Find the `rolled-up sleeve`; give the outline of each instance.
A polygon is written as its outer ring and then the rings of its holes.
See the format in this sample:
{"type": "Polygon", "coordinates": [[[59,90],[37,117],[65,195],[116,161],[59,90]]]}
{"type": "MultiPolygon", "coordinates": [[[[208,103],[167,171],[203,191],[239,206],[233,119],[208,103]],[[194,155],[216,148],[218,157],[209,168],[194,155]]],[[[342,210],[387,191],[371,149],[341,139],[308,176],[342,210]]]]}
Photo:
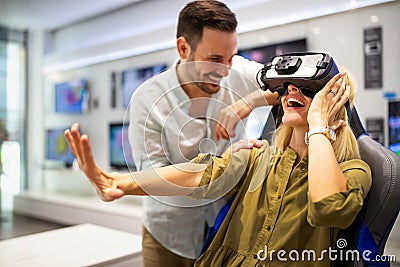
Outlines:
{"type": "Polygon", "coordinates": [[[221,157],[208,154],[199,154],[197,158],[194,159],[190,162],[195,163],[207,164],[207,168],[205,170],[199,185],[189,196],[190,198],[197,199],[216,199],[228,194],[233,194],[241,184],[243,179],[249,174],[249,165],[254,164],[259,161],[257,160],[267,146],[266,143],[262,148],[244,149],[232,154],[227,154],[221,157]]]}
{"type": "Polygon", "coordinates": [[[355,219],[363,204],[364,199],[368,193],[371,186],[371,172],[369,166],[364,162],[360,160],[351,160],[339,164],[342,170],[347,179],[347,190],[343,192],[339,192],[331,195],[317,202],[313,202],[308,195],[308,201],[309,205],[307,218],[310,225],[314,227],[318,226],[335,227],[344,229],[350,226],[355,219]]]}

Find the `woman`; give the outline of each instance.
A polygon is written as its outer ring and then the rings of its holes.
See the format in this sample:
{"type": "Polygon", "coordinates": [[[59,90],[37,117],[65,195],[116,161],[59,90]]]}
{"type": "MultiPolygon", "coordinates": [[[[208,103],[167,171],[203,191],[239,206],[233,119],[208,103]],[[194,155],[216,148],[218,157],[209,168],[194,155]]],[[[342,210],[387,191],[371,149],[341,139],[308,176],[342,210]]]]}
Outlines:
{"type": "Polygon", "coordinates": [[[350,78],[344,73],[340,73],[333,78],[312,98],[309,93],[291,84],[279,93],[284,113],[281,126],[276,131],[276,148],[265,141],[262,147],[245,150],[219,157],[201,154],[190,163],[174,165],[162,168],[128,174],[106,173],[96,165],[91,154],[90,144],[86,135],[80,136],[77,125],[66,131],[66,136],[82,170],[93,184],[101,198],[107,202],[126,195],[187,195],[193,198],[217,198],[227,194],[237,193],[232,206],[209,248],[200,257],[195,263],[199,266],[329,266],[335,251],[336,235],[339,229],[347,228],[354,220],[361,207],[371,185],[371,177],[368,165],[360,160],[356,141],[348,125],[344,104],[354,99],[354,89],[350,78]]]}

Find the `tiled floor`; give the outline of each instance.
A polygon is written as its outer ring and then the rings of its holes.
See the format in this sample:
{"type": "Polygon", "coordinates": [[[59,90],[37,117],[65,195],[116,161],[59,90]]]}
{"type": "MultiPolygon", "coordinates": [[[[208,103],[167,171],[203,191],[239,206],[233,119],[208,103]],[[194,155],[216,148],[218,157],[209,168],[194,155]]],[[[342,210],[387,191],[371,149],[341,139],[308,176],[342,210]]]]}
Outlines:
{"type": "Polygon", "coordinates": [[[0,240],[3,240],[12,238],[31,234],[41,232],[52,230],[68,226],[37,219],[16,214],[10,211],[11,212],[4,212],[1,214],[0,235],[0,240]]]}

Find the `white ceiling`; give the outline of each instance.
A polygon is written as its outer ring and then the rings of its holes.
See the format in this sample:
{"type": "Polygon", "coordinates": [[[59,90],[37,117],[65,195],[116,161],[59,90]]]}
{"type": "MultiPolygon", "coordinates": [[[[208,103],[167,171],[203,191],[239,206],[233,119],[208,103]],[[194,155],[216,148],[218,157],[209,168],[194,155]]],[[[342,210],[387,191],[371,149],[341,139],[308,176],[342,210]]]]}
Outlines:
{"type": "MultiPolygon", "coordinates": [[[[150,9],[159,2],[164,0],[0,0],[0,25],[4,25],[13,28],[30,28],[48,30],[52,30],[106,13],[129,5],[140,4],[148,5],[150,9]]],[[[263,23],[263,25],[273,25],[273,21],[277,22],[281,20],[287,21],[299,19],[299,6],[302,13],[307,12],[309,17],[325,15],[365,6],[373,5],[379,3],[390,1],[391,0],[294,0],[222,0],[235,12],[238,14],[239,18],[250,16],[255,13],[265,12],[265,20],[271,19],[268,24],[263,23]],[[267,1],[272,10],[259,10],[258,6],[267,1]]],[[[182,2],[182,0],[166,0],[173,1],[182,2]]],[[[150,15],[148,19],[153,19],[150,15]]],[[[169,15],[167,11],[165,15],[169,15]]]]}
{"type": "Polygon", "coordinates": [[[148,0],[0,0],[0,25],[2,24],[10,27],[23,28],[35,28],[49,30],[55,29],[70,24],[96,16],[130,5],[143,1],[150,1],[148,0]]]}

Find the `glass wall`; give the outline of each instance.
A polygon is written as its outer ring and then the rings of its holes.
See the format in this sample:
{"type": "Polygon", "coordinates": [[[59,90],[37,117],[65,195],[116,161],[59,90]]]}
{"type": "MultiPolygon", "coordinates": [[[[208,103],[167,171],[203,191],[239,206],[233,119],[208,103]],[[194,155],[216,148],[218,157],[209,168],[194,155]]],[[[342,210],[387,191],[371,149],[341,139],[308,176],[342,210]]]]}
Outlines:
{"type": "Polygon", "coordinates": [[[27,62],[26,48],[27,32],[23,31],[11,30],[0,26],[0,202],[0,211],[4,212],[13,209],[12,200],[14,195],[19,193],[21,189],[25,187],[26,183],[25,166],[26,151],[25,140],[25,124],[26,120],[27,74],[26,70],[27,62]]]}

